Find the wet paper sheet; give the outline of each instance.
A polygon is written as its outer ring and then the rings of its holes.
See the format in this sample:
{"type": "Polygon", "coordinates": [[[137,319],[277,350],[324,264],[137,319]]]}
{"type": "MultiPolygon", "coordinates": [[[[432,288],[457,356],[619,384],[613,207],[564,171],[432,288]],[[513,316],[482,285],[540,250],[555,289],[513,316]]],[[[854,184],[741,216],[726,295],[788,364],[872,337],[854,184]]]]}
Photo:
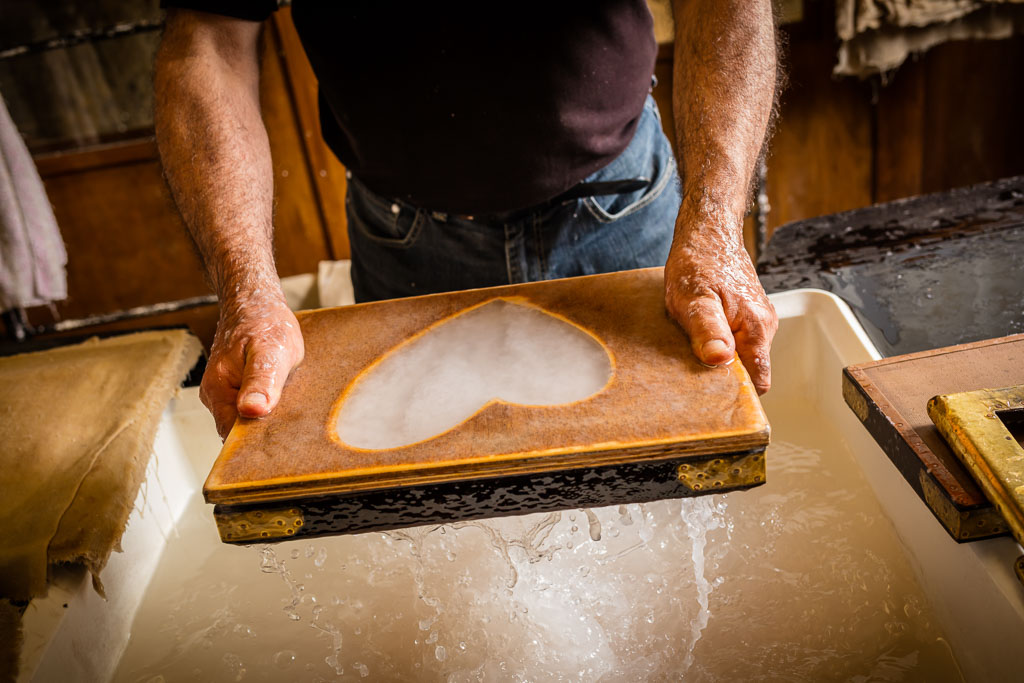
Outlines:
{"type": "Polygon", "coordinates": [[[46,594],[47,566],[59,563],[82,563],[93,573],[95,586],[112,550],[117,548],[146,468],[161,412],[200,353],[199,341],[183,330],[133,334],[0,359],[0,516],[4,521],[4,535],[0,550],[0,597],[21,600],[46,594]]]}

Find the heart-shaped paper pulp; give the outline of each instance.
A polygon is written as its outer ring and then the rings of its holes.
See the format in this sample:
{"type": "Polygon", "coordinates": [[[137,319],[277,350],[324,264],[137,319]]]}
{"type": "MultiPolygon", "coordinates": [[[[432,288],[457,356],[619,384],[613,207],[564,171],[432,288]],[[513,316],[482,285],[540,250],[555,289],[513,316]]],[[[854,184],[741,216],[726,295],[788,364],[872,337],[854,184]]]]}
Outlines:
{"type": "Polygon", "coordinates": [[[589,332],[538,307],[503,299],[494,299],[444,319],[386,353],[358,376],[342,396],[336,427],[337,436],[349,446],[371,450],[395,448],[431,439],[456,427],[495,401],[532,406],[559,405],[588,399],[609,384],[612,373],[612,360],[606,348],[589,332]]]}

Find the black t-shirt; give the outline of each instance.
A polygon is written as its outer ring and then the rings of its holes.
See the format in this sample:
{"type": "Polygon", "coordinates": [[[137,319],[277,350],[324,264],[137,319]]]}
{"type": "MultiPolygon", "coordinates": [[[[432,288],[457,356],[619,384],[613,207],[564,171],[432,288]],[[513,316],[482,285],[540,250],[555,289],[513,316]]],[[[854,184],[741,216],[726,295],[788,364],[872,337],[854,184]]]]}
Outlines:
{"type": "MultiPolygon", "coordinates": [[[[375,192],[434,210],[465,214],[509,211],[535,205],[564,191],[617,157],[632,139],[651,81],[656,54],[651,15],[644,0],[524,0],[508,3],[450,1],[396,3],[383,0],[293,0],[293,20],[319,82],[321,127],[325,141],[350,171],[375,192]]],[[[276,6],[275,0],[165,0],[165,5],[187,7],[254,20],[265,19],[276,6]]]]}

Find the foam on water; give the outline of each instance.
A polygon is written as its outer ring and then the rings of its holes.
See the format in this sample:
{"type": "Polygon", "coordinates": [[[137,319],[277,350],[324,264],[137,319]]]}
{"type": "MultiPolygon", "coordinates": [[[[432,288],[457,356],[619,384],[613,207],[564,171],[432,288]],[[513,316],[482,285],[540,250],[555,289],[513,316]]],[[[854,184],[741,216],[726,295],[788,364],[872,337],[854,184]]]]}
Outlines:
{"type": "Polygon", "coordinates": [[[764,403],[773,427],[766,484],[751,491],[700,498],[468,522],[244,548],[220,544],[210,508],[196,495],[179,525],[180,535],[170,540],[132,629],[133,636],[114,680],[292,681],[361,680],[531,681],[742,680],[958,681],[962,678],[896,534],[848,449],[808,396],[774,389],[764,403]]]}
{"type": "Polygon", "coordinates": [[[830,444],[831,435],[809,429],[806,415],[772,416],[775,442],[769,451],[769,483],[752,491],[711,497],[526,516],[242,548],[218,544],[208,508],[197,497],[147,595],[116,680],[180,679],[275,681],[286,670],[289,680],[511,680],[630,681],[684,677],[688,680],[815,680],[958,681],[957,668],[894,532],[842,444],[830,444]]]}
{"type": "Polygon", "coordinates": [[[493,399],[527,405],[562,404],[582,400],[603,389],[611,375],[611,362],[603,346],[584,331],[535,307],[497,299],[448,319],[392,351],[356,381],[343,402],[336,426],[338,436],[348,445],[370,449],[394,448],[428,439],[457,426],[493,399]]]}

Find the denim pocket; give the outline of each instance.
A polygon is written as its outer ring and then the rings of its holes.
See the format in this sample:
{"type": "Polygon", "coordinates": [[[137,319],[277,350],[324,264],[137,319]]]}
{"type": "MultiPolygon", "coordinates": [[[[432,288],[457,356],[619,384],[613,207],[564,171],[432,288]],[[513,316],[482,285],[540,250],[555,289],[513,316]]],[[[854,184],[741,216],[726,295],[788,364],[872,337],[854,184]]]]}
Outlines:
{"type": "Polygon", "coordinates": [[[638,192],[622,194],[587,197],[582,202],[597,220],[603,223],[610,223],[639,211],[658,199],[668,185],[673,174],[670,169],[662,169],[658,177],[645,189],[638,192]]]}
{"type": "Polygon", "coordinates": [[[375,194],[354,178],[350,178],[346,199],[347,216],[351,226],[355,228],[360,235],[378,244],[395,248],[406,248],[413,245],[421,230],[426,214],[424,210],[415,208],[401,201],[387,199],[375,194]]]}
{"type": "Polygon", "coordinates": [[[584,198],[582,203],[599,222],[610,223],[643,209],[658,198],[676,175],[675,162],[670,145],[661,128],[660,119],[653,98],[648,98],[632,141],[624,152],[607,166],[587,178],[586,182],[621,180],[636,178],[648,178],[652,182],[641,190],[629,193],[593,196],[584,198]]]}

